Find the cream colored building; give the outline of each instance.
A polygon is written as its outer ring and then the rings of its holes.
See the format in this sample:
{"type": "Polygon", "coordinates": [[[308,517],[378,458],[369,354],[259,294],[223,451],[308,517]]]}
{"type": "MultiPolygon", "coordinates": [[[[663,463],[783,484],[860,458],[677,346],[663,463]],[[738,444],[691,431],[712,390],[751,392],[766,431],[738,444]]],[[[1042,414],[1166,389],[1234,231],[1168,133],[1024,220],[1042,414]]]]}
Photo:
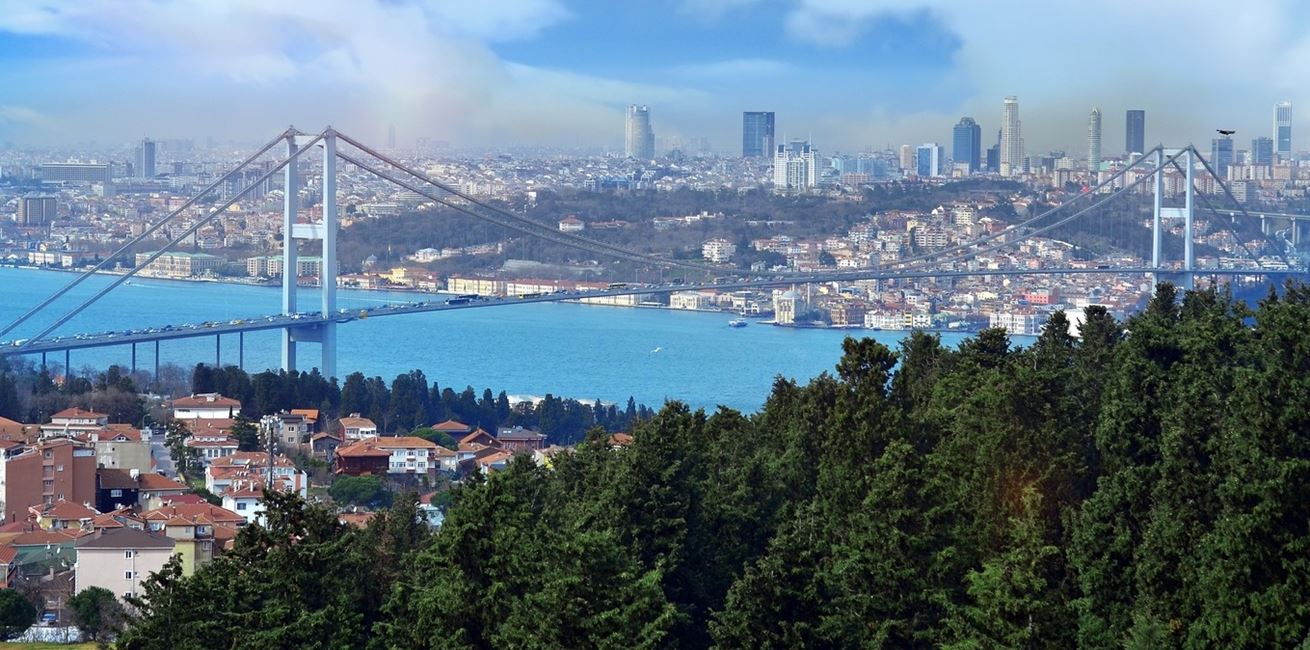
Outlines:
{"type": "Polygon", "coordinates": [[[174,553],[174,541],[166,536],[125,527],[114,529],[103,529],[95,534],[81,538],[76,542],[77,556],[74,578],[74,591],[79,592],[93,586],[105,588],[119,598],[141,594],[141,585],[150,573],[160,571],[174,553]]]}

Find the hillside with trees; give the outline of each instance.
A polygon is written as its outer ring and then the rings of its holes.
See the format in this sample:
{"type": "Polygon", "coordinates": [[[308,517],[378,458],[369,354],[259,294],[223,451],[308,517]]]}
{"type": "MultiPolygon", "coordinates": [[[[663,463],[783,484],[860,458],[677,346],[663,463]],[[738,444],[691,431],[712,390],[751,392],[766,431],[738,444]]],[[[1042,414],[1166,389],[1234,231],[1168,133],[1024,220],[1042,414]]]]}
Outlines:
{"type": "Polygon", "coordinates": [[[1294,286],[1251,309],[1215,291],[1190,292],[1179,302],[1173,287],[1162,285],[1147,309],[1121,324],[1098,308],[1088,308],[1080,340],[1070,337],[1066,315],[1057,312],[1031,347],[1015,348],[1002,330],[986,330],[952,350],[931,334],[914,333],[895,352],[873,340],[848,339],[835,373],[801,385],[779,379],[762,411],[748,416],[725,408],[708,415],[673,402],[633,429],[633,444],[615,448],[599,430],[547,468],[518,457],[506,470],[458,489],[443,525],[435,535],[418,526],[412,499],[403,498],[364,530],[343,526],[329,511],[282,496],[273,501],[268,524],[244,529],[234,551],[184,578],[176,566],[151,579],[119,648],[267,647],[542,648],[1054,648],[1303,647],[1310,628],[1310,289],[1294,286]]]}

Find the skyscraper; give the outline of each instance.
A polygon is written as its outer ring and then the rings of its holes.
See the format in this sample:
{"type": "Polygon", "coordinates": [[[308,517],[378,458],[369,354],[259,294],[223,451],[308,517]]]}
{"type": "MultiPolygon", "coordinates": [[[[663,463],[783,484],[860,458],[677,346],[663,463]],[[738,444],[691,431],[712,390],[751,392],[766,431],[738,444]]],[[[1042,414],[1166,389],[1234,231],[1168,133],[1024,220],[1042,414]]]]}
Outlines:
{"type": "Polygon", "coordinates": [[[935,177],[943,175],[944,161],[944,149],[936,143],[926,143],[919,146],[916,153],[916,172],[919,177],[935,177]]]}
{"type": "Polygon", "coordinates": [[[1009,96],[1004,99],[1000,149],[1000,175],[1005,176],[1017,175],[1022,172],[1023,146],[1017,96],[1009,96]]]}
{"type": "Polygon", "coordinates": [[[1133,109],[1126,112],[1126,129],[1125,152],[1129,154],[1136,153],[1144,153],[1145,149],[1144,145],[1145,141],[1145,110],[1133,109]]]}
{"type": "Polygon", "coordinates": [[[135,166],[136,176],[140,178],[153,178],[156,174],[156,146],[154,142],[148,138],[142,140],[140,145],[136,151],[136,162],[135,166]]]}
{"type": "Polygon", "coordinates": [[[802,192],[817,186],[818,174],[815,151],[808,141],[793,141],[790,145],[777,145],[773,163],[774,190],[779,193],[802,192]]]}
{"type": "Polygon", "coordinates": [[[1252,140],[1251,147],[1251,164],[1257,166],[1268,166],[1273,164],[1274,160],[1274,140],[1268,137],[1257,137],[1252,140]]]}
{"type": "Polygon", "coordinates": [[[1101,160],[1102,149],[1101,145],[1102,127],[1102,123],[1101,114],[1098,108],[1093,108],[1089,116],[1087,140],[1088,144],[1088,170],[1093,173],[1099,171],[1101,160]]]}
{"type": "Polygon", "coordinates": [[[652,160],[655,156],[654,135],[651,126],[648,106],[639,106],[634,104],[628,107],[626,116],[625,133],[625,156],[641,160],[652,160]]]}
{"type": "Polygon", "coordinates": [[[775,112],[743,112],[743,136],[742,157],[759,158],[770,156],[774,152],[775,134],[775,112]]]}
{"type": "Polygon", "coordinates": [[[1292,151],[1291,136],[1292,105],[1290,101],[1276,103],[1274,111],[1274,121],[1273,138],[1275,145],[1275,152],[1280,159],[1290,159],[1292,151]]]}
{"type": "Polygon", "coordinates": [[[979,172],[982,155],[981,146],[981,128],[972,117],[962,117],[953,130],[953,139],[952,158],[955,163],[966,163],[970,174],[979,172]]]}
{"type": "Polygon", "coordinates": [[[899,164],[902,172],[907,173],[914,169],[914,148],[908,144],[902,144],[899,149],[899,164]]]}
{"type": "Polygon", "coordinates": [[[1233,163],[1233,142],[1231,137],[1226,135],[1212,140],[1211,158],[1210,162],[1214,167],[1216,172],[1222,180],[1227,180],[1228,173],[1228,169],[1233,163]]]}

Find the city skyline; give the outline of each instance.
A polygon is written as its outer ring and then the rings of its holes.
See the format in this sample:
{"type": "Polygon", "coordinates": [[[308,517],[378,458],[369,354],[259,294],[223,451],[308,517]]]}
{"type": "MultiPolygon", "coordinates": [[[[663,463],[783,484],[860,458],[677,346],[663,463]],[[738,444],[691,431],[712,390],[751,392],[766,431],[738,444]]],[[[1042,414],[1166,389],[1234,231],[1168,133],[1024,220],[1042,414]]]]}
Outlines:
{"type": "Polygon", "coordinates": [[[1000,119],[993,106],[1005,95],[1024,98],[1026,149],[1078,149],[1087,106],[1149,109],[1160,126],[1151,139],[1176,144],[1207,141],[1216,126],[1267,134],[1271,103],[1310,101],[1297,72],[1310,64],[1310,9],[1272,0],[1250,2],[1235,22],[1218,3],[1159,2],[1146,7],[1111,2],[1090,15],[1071,6],[1024,12],[1017,1],[980,7],[952,1],[881,3],[798,0],[681,0],[672,9],[574,0],[515,0],[468,8],[440,0],[289,2],[269,7],[245,0],[216,7],[186,0],[95,5],[57,0],[38,6],[10,1],[0,16],[0,81],[16,91],[0,102],[0,141],[33,144],[132,139],[149,130],[155,138],[245,138],[254,130],[329,123],[382,138],[394,124],[402,146],[424,136],[469,146],[528,145],[622,149],[623,110],[630,104],[648,105],[659,114],[661,139],[708,138],[717,152],[736,151],[740,112],[763,105],[778,114],[777,132],[808,133],[827,150],[854,151],[944,138],[960,115],[973,115],[986,130],[1000,119]],[[1043,33],[1062,33],[1060,56],[1014,56],[1013,44],[1043,33]],[[1188,37],[1171,41],[1171,57],[1157,57],[1155,29],[1164,21],[1188,37]],[[1105,57],[1095,45],[1098,26],[1121,30],[1115,56],[1105,57]],[[1203,54],[1216,66],[1202,81],[1187,72],[1187,61],[1203,54]],[[1072,66],[1081,71],[1077,85],[1052,83],[1072,66]],[[1143,56],[1153,60],[1149,73],[1135,62],[1143,56]]]}

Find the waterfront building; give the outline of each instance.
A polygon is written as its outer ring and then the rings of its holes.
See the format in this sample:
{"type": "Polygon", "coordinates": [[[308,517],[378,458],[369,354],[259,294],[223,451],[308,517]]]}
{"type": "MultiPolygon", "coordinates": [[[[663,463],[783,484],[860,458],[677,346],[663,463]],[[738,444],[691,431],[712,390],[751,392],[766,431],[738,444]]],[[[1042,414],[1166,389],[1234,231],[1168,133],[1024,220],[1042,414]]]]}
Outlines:
{"type": "MultiPolygon", "coordinates": [[[[166,252],[150,263],[142,270],[146,273],[165,277],[182,278],[191,277],[215,271],[226,263],[225,259],[215,255],[203,253],[175,252],[166,252]]],[[[137,253],[135,260],[137,266],[145,264],[153,252],[137,253]]]]}
{"type": "Polygon", "coordinates": [[[775,139],[775,112],[743,112],[743,133],[742,156],[748,158],[766,158],[774,151],[775,139]]]}

